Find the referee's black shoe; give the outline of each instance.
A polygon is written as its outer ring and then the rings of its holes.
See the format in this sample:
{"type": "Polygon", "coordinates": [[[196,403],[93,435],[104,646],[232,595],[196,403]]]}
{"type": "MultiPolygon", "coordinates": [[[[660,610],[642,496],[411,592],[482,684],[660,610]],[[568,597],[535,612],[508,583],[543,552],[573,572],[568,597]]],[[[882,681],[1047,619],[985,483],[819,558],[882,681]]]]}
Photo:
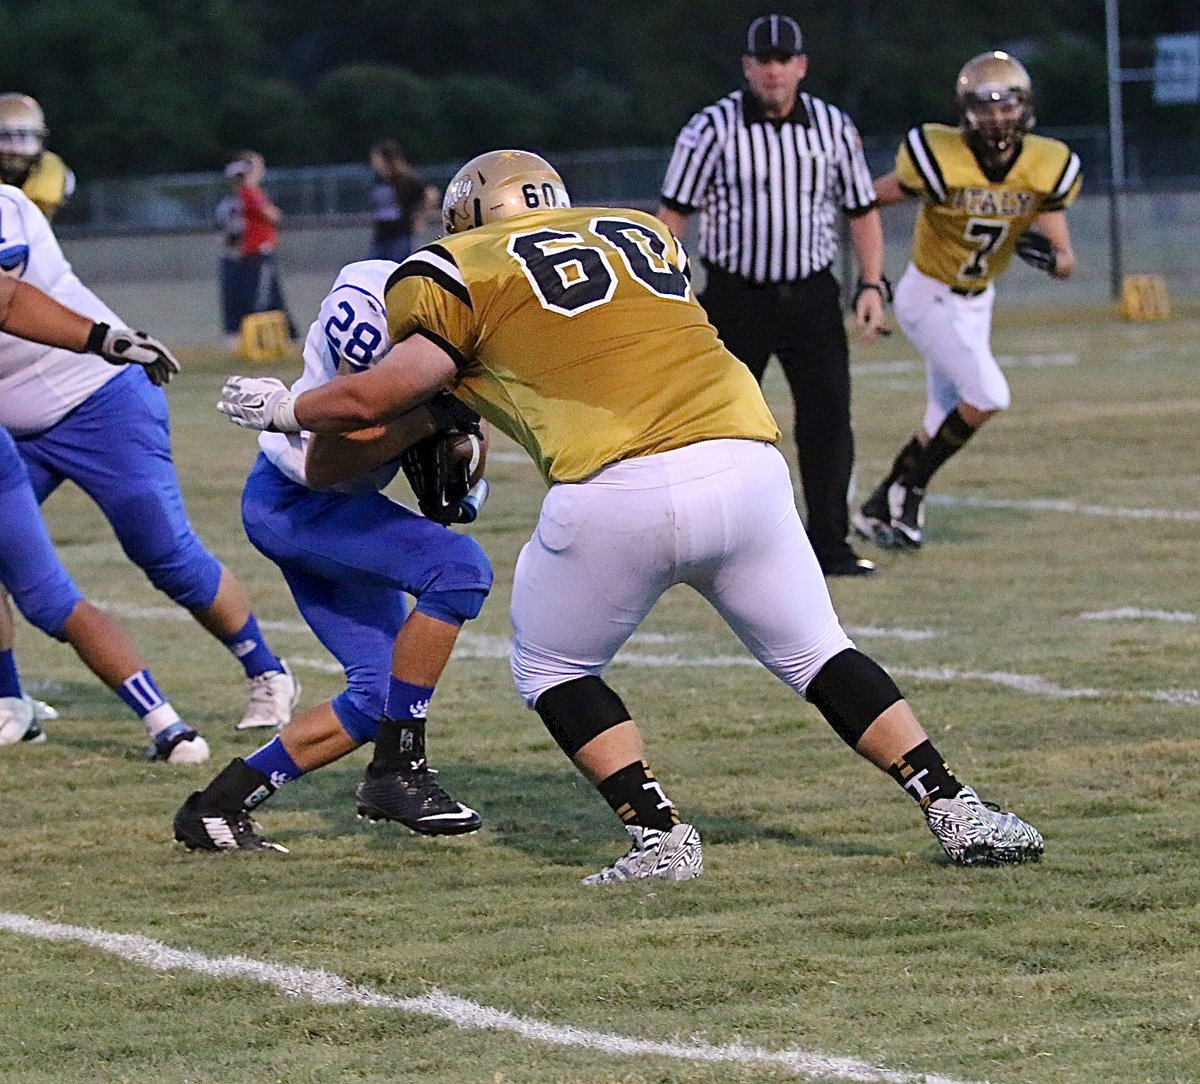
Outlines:
{"type": "Polygon", "coordinates": [[[845,556],[822,564],[822,571],[825,577],[860,577],[874,575],[877,571],[875,563],[868,559],[859,557],[852,552],[845,556]]]}

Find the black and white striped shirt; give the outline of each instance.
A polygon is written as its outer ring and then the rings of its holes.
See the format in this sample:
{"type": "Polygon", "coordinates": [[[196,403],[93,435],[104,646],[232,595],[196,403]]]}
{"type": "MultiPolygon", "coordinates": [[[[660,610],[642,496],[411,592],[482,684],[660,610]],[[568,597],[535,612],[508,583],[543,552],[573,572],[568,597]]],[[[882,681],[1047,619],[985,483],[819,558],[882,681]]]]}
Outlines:
{"type": "Polygon", "coordinates": [[[766,118],[753,95],[737,90],[697,113],[680,132],[663,184],[662,203],[684,215],[700,211],[699,254],[707,262],[755,283],[789,282],[808,277],[830,265],[838,252],[837,211],[856,216],[876,206],[876,196],[857,130],[846,113],[804,92],[799,93],[793,112],[781,120],[766,118]]]}

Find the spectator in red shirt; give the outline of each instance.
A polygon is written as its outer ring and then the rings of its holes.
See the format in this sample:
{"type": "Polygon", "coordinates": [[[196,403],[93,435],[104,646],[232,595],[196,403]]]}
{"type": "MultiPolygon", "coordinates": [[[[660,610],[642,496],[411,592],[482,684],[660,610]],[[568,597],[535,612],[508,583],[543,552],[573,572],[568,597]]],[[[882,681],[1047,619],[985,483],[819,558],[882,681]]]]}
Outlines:
{"type": "Polygon", "coordinates": [[[277,227],[283,213],[260,186],[265,173],[265,163],[261,154],[250,149],[239,153],[226,167],[226,175],[239,181],[235,194],[241,228],[240,241],[240,266],[233,272],[237,283],[235,291],[241,302],[236,306],[239,327],[242,315],[277,310],[285,314],[292,339],[297,337],[296,327],[284,300],[276,250],[278,239],[277,227]]]}

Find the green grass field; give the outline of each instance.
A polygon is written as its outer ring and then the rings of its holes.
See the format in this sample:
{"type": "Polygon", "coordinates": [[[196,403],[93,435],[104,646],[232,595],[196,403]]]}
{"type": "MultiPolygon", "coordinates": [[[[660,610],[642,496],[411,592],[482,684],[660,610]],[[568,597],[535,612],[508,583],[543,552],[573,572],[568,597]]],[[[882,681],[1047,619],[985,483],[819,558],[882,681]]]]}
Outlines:
{"type": "MultiPolygon", "coordinates": [[[[624,833],[513,693],[503,652],[513,560],[532,528],[543,489],[534,471],[501,437],[491,464],[492,500],[474,531],[495,563],[498,585],[440,686],[430,719],[431,754],[449,788],[486,816],[479,835],[440,842],[356,821],[351,793],[368,755],[363,751],[284,790],[259,818],[291,854],[194,855],[171,843],[171,814],[189,791],[262,739],[233,732],[244,699],[238,666],[127,565],[98,514],[78,492],[63,490],[45,508],[63,557],[90,598],[116,606],[177,706],[211,741],[213,763],[194,769],[147,764],[141,728],[65,649],[22,625],[18,650],[26,682],[63,712],[45,745],[1,751],[0,1081],[39,1082],[706,1082],[800,1080],[917,1082],[1193,1082],[1200,1079],[1200,805],[1198,528],[1198,312],[1158,325],[1127,325],[1096,311],[1001,316],[994,339],[1014,389],[1014,404],[935,480],[924,551],[883,555],[874,580],[832,583],[836,606],[861,647],[891,668],[958,775],[1042,828],[1048,849],[1040,865],[1009,869],[952,868],[901,789],[844,748],[816,713],[753,664],[715,615],[685,590],[667,596],[609,674],[646,731],[654,769],[705,839],[706,875],[695,883],[584,889],[577,882],[624,851],[624,833]]],[[[238,497],[255,441],[218,418],[212,406],[231,357],[192,357],[171,391],[178,467],[199,532],[250,588],[276,649],[294,660],[309,704],[341,688],[273,567],[251,549],[240,530],[238,497]]],[[[919,417],[924,387],[916,356],[900,336],[854,352],[860,487],[870,487],[919,417]]],[[[787,428],[787,392],[773,369],[766,390],[787,428]]]]}

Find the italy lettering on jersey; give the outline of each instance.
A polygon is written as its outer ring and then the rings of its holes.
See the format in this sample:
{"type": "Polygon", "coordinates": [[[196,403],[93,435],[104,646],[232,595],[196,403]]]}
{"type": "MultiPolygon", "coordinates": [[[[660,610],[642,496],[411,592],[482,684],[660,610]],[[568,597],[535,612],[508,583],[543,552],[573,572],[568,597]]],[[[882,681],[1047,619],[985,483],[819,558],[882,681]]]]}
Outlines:
{"type": "Polygon", "coordinates": [[[1021,148],[1004,178],[997,181],[988,180],[959,128],[938,124],[928,124],[911,129],[897,152],[896,176],[903,189],[924,199],[914,230],[912,261],[920,271],[948,285],[981,290],[1007,268],[1013,256],[1018,236],[1043,212],[1062,210],[1076,198],[1082,182],[1079,157],[1060,141],[1031,134],[1024,135],[1021,148]]]}
{"type": "Polygon", "coordinates": [[[23,191],[49,220],[62,203],[75,192],[75,176],[58,155],[49,150],[42,154],[29,173],[21,187],[23,191]]]}
{"type": "Polygon", "coordinates": [[[392,274],[386,297],[390,333],[397,343],[415,332],[429,338],[455,359],[460,371],[450,391],[524,447],[549,483],[581,481],[612,462],[678,448],[707,439],[744,438],[775,443],[780,434],[752,374],[722,344],[692,292],[685,253],[662,223],[646,213],[622,209],[580,208],[536,211],[449,236],[414,253],[392,274]]]}
{"type": "MultiPolygon", "coordinates": [[[[0,332],[0,424],[20,437],[49,428],[123,370],[124,366],[113,366],[94,354],[79,354],[34,343],[0,332]]],[[[65,305],[99,321],[120,327],[123,322],[98,298],[80,282],[62,252],[45,216],[20,189],[0,184],[0,271],[32,283],[65,305]]]]}
{"type": "MultiPolygon", "coordinates": [[[[291,388],[297,393],[322,385],[340,373],[366,370],[382,358],[391,348],[393,341],[389,334],[384,299],[386,283],[398,266],[394,261],[368,260],[349,264],[341,270],[308,332],[303,352],[304,372],[291,388]]],[[[310,434],[281,434],[264,432],[259,438],[260,448],[276,467],[295,482],[306,486],[305,459],[310,434]]],[[[398,464],[385,464],[362,476],[330,488],[341,492],[361,493],[379,491],[390,482],[398,470],[398,464]]]]}

